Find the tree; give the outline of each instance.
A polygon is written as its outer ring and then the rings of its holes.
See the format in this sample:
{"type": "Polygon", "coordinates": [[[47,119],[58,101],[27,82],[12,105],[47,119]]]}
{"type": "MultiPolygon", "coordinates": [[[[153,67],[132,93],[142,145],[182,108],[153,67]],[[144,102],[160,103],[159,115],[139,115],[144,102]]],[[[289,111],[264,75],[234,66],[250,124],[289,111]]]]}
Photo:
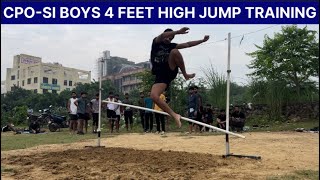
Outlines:
{"type": "MultiPolygon", "coordinates": [[[[87,92],[88,94],[88,99],[94,98],[95,96],[95,94],[99,93],[99,82],[92,82],[90,83],[82,84],[78,84],[75,89],[71,90],[76,92],[79,97],[81,93],[82,92],[87,92]]],[[[106,80],[102,81],[102,99],[106,99],[108,96],[109,92],[118,93],[118,92],[115,87],[110,80],[106,80]]],[[[70,91],[70,95],[71,97],[71,93],[70,91]]]]}
{"type": "Polygon", "coordinates": [[[5,105],[7,109],[11,110],[12,109],[17,106],[26,106],[31,105],[28,101],[29,97],[32,97],[36,94],[32,92],[33,91],[23,89],[15,86],[13,90],[7,93],[6,94],[2,99],[1,97],[1,105],[5,105]]]}
{"type": "Polygon", "coordinates": [[[234,105],[243,105],[243,103],[247,103],[251,100],[248,96],[248,94],[249,88],[246,86],[241,86],[233,82],[230,82],[230,103],[234,105]]]}
{"type": "Polygon", "coordinates": [[[137,78],[141,80],[142,82],[139,86],[140,90],[144,92],[150,92],[153,84],[155,80],[155,76],[153,75],[152,74],[150,70],[146,70],[137,74],[137,78]]]}
{"type": "MultiPolygon", "coordinates": [[[[88,99],[94,98],[95,94],[99,92],[99,82],[90,82],[92,83],[79,84],[71,91],[69,90],[64,90],[59,94],[51,93],[37,94],[32,91],[23,89],[19,87],[14,87],[13,91],[7,93],[1,97],[1,125],[2,125],[10,121],[18,124],[22,123],[25,118],[27,112],[27,108],[32,108],[36,114],[38,110],[41,110],[47,108],[51,105],[56,109],[54,110],[59,110],[59,114],[66,112],[66,107],[68,99],[71,97],[71,92],[76,91],[79,97],[81,92],[88,92],[88,99]]],[[[102,99],[106,99],[110,91],[117,93],[116,89],[110,80],[102,81],[102,99]]]]}
{"type": "Polygon", "coordinates": [[[285,81],[289,87],[294,87],[297,94],[300,95],[300,91],[303,86],[312,82],[311,77],[319,77],[319,43],[316,37],[316,31],[309,30],[305,27],[301,29],[296,26],[286,26],[282,28],[281,33],[275,33],[274,38],[270,38],[269,36],[265,36],[262,47],[255,45],[259,50],[246,54],[254,58],[248,66],[250,69],[254,69],[254,72],[248,75],[250,76],[270,81],[285,81]]]}

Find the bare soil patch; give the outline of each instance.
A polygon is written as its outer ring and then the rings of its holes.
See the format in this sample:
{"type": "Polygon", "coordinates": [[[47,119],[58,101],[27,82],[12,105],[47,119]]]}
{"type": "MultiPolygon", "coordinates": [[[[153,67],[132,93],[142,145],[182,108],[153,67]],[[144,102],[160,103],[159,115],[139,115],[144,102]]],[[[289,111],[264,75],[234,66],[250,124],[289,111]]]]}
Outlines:
{"type": "Polygon", "coordinates": [[[2,179],[116,179],[212,179],[266,179],[266,177],[285,174],[299,170],[318,170],[319,166],[319,134],[288,132],[280,133],[245,133],[246,139],[231,137],[230,142],[231,152],[236,154],[253,155],[261,155],[261,160],[243,159],[231,157],[227,159],[221,158],[225,151],[224,136],[201,136],[189,135],[187,136],[175,133],[170,133],[165,136],[150,134],[129,134],[121,135],[106,139],[102,139],[101,143],[106,148],[89,148],[84,146],[90,145],[95,146],[97,140],[91,140],[77,143],[67,144],[46,145],[20,150],[7,151],[1,152],[1,166],[12,169],[12,171],[2,173],[2,179]]]}

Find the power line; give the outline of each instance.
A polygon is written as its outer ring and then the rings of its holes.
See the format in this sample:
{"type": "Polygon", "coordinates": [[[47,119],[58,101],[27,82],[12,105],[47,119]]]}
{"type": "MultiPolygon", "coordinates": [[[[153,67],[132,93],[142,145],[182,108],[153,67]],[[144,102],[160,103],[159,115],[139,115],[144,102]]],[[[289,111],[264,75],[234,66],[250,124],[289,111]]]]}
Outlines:
{"type": "MultiPolygon", "coordinates": [[[[242,37],[245,37],[243,36],[255,33],[268,29],[272,28],[276,26],[277,26],[281,25],[279,24],[271,26],[265,28],[259,29],[255,31],[253,31],[239,35],[231,37],[231,39],[242,37]]],[[[201,45],[205,45],[212,44],[225,41],[228,39],[226,38],[223,39],[211,42],[201,44],[201,45]]]]}
{"type": "Polygon", "coordinates": [[[271,26],[265,28],[250,32],[240,35],[232,37],[231,38],[231,39],[241,37],[245,35],[251,34],[262,31],[268,29],[272,28],[276,26],[277,26],[281,25],[279,24],[271,26]]]}

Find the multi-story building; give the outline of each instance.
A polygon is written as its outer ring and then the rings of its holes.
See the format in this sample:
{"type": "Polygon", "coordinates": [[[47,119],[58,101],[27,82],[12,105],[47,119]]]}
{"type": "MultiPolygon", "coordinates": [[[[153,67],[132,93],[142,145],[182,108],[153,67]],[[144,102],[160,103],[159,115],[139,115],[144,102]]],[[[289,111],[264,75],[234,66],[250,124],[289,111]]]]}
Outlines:
{"type": "Polygon", "coordinates": [[[123,65],[135,65],[135,63],[131,61],[127,61],[129,60],[126,58],[115,56],[110,56],[110,51],[107,50],[102,52],[102,56],[101,57],[97,59],[96,64],[95,75],[98,80],[100,76],[101,66],[101,60],[102,62],[102,76],[107,76],[112,75],[116,73],[121,69],[123,65]]]}
{"type": "Polygon", "coordinates": [[[28,90],[32,90],[37,93],[41,93],[41,94],[46,92],[59,93],[64,90],[72,90],[79,83],[91,83],[91,72],[77,69],[73,68],[65,67],[58,63],[43,63],[41,58],[25,54],[15,55],[13,61],[13,68],[7,68],[6,81],[6,90],[11,91],[15,86],[23,88],[28,90]]]}
{"type": "Polygon", "coordinates": [[[127,93],[134,89],[138,89],[141,82],[141,80],[137,78],[137,74],[146,70],[144,69],[146,68],[140,67],[129,66],[127,65],[116,74],[103,77],[103,79],[110,79],[114,84],[118,91],[123,93],[127,93]]]}
{"type": "Polygon", "coordinates": [[[111,80],[119,92],[126,93],[134,89],[138,88],[141,82],[142,81],[137,78],[137,74],[146,70],[147,69],[151,69],[151,65],[149,61],[138,63],[137,64],[134,62],[122,57],[114,56],[110,56],[110,51],[106,50],[107,51],[103,51],[103,54],[97,61],[96,75],[99,77],[99,72],[101,72],[101,63],[102,65],[102,72],[103,80],[107,79],[111,80]]]}

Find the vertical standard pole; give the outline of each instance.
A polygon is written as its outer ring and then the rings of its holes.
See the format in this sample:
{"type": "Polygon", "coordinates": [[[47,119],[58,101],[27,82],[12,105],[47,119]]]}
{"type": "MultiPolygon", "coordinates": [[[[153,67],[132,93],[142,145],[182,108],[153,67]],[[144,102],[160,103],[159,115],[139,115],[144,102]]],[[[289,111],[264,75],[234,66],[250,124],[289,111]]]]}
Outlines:
{"type": "Polygon", "coordinates": [[[101,129],[101,108],[102,102],[101,104],[102,92],[102,80],[103,66],[103,62],[105,62],[101,59],[99,63],[100,63],[100,71],[99,75],[100,73],[99,84],[99,112],[98,127],[97,132],[98,130],[98,135],[97,146],[100,147],[100,143],[101,129]]]}
{"type": "MultiPolygon", "coordinates": [[[[230,72],[231,74],[230,65],[230,56],[231,40],[231,33],[228,33],[228,54],[227,71],[227,84],[226,101],[226,131],[229,131],[229,103],[230,87],[230,72]]],[[[230,153],[229,140],[229,136],[230,135],[226,134],[226,155],[227,157],[230,153]]]]}

